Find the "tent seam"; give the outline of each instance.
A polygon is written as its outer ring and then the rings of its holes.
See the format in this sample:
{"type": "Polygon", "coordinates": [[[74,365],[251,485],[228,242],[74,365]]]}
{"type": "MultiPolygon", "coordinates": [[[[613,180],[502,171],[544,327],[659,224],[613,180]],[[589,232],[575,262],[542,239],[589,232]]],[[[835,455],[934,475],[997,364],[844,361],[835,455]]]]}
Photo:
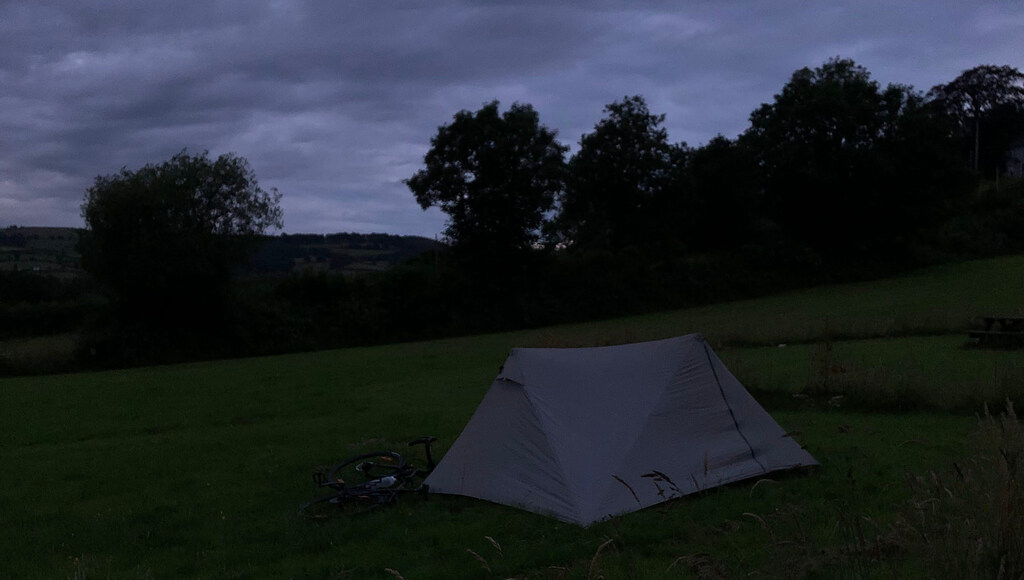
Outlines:
{"type": "Polygon", "coordinates": [[[571,492],[572,498],[571,505],[576,516],[576,523],[583,526],[581,509],[575,496],[578,491],[571,484],[562,461],[561,454],[550,438],[550,427],[545,420],[543,414],[539,412],[538,408],[531,395],[530,391],[527,387],[528,380],[526,376],[525,369],[520,368],[520,373],[523,380],[521,386],[525,399],[526,399],[542,427],[541,432],[543,433],[545,440],[555,456],[556,462],[560,472],[562,482],[566,489],[571,492]]]}
{"type": "Polygon", "coordinates": [[[723,401],[729,411],[731,417],[736,430],[740,435],[750,452],[751,458],[760,466],[764,473],[770,472],[761,461],[757,458],[752,446],[740,427],[737,420],[734,412],[726,396],[718,374],[710,354],[708,344],[704,342],[704,350],[723,401]]]}
{"type": "MultiPolygon", "coordinates": [[[[676,368],[670,376],[661,390],[659,395],[652,403],[643,421],[640,425],[640,429],[633,443],[621,459],[613,475],[617,476],[622,473],[622,468],[629,459],[633,451],[639,443],[639,438],[655,413],[660,407],[661,402],[670,388],[675,382],[680,372],[681,368],[676,368]]],[[[600,495],[602,502],[608,499],[608,494],[616,488],[616,484],[623,485],[614,480],[608,482],[600,495]]],[[[669,340],[677,340],[684,337],[665,339],[666,343],[669,340]]],[[[641,502],[641,508],[650,506],[643,506],[641,502]]]]}

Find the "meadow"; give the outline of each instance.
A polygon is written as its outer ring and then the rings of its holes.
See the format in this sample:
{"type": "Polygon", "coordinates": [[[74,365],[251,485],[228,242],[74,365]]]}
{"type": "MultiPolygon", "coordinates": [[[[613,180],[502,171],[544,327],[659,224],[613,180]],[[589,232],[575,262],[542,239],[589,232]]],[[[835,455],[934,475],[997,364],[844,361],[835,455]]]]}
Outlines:
{"type": "MultiPolygon", "coordinates": [[[[918,577],[928,574],[940,543],[919,507],[944,505],[927,491],[961,469],[962,497],[988,497],[989,490],[967,486],[986,451],[973,443],[984,404],[997,405],[1024,392],[1024,351],[970,349],[965,331],[972,315],[1021,312],[1024,305],[1024,256],[928,268],[894,279],[813,289],[740,302],[590,323],[426,342],[94,373],[0,380],[0,578],[549,578],[918,577]],[[460,433],[511,347],[605,345],[691,333],[702,332],[734,373],[821,464],[821,468],[732,485],[583,528],[517,510],[459,497],[404,498],[397,506],[352,518],[311,521],[298,517],[297,506],[314,495],[311,469],[359,452],[399,446],[419,435],[436,435],[439,456],[460,433]]],[[[1019,433],[1005,427],[981,432],[1015,438],[1019,433]]]]}

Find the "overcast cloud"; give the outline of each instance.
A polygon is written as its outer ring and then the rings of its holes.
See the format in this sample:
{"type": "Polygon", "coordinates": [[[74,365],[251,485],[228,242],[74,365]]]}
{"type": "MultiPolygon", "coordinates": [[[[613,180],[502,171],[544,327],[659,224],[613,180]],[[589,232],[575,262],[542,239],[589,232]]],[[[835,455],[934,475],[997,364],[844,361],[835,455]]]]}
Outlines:
{"type": "Polygon", "coordinates": [[[489,100],[529,102],[570,147],[601,118],[604,105],[630,94],[642,94],[654,112],[664,113],[671,140],[697,145],[720,133],[732,138],[746,128],[750,112],[778,92],[794,70],[837,56],[853,58],[883,84],[900,81],[924,91],[979,63],[1024,67],[1024,3],[1013,0],[993,2],[895,2],[887,0],[833,3],[777,0],[766,2],[367,2],[219,0],[168,2],[53,0],[0,1],[0,224],[82,226],[78,205],[95,176],[165,160],[182,149],[247,157],[262,186],[281,190],[286,232],[384,232],[432,236],[443,229],[443,213],[421,210],[402,181],[418,170],[432,135],[460,109],[476,109],[489,100]]]}

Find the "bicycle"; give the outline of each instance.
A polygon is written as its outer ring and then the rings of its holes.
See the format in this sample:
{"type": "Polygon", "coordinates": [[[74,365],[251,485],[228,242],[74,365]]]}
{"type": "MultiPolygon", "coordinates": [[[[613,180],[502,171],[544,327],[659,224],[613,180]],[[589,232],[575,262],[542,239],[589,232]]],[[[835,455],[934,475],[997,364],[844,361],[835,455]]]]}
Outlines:
{"type": "Polygon", "coordinates": [[[313,472],[313,480],[319,488],[327,488],[334,490],[332,494],[316,498],[300,506],[300,514],[306,517],[317,519],[333,516],[352,515],[388,505],[393,504],[401,493],[417,492],[425,495],[429,488],[422,482],[436,466],[429,447],[436,437],[422,437],[409,442],[408,446],[423,445],[427,463],[426,469],[420,469],[407,462],[402,455],[394,451],[381,451],[363,454],[350,458],[328,469],[319,468],[313,472]]]}

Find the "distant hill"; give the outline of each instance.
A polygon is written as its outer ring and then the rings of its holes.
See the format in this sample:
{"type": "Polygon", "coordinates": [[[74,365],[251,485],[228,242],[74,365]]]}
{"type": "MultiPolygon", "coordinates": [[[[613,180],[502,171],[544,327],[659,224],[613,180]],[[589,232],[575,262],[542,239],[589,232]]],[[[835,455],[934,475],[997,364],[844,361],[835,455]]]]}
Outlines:
{"type": "MultiPolygon", "coordinates": [[[[385,270],[395,265],[441,246],[436,241],[425,237],[382,234],[337,233],[333,234],[282,234],[278,236],[265,236],[260,247],[251,259],[249,272],[257,275],[312,271],[330,271],[352,274],[385,270]]],[[[75,228],[53,227],[12,227],[0,229],[0,271],[22,271],[35,272],[67,278],[81,275],[80,256],[77,249],[79,230],[75,228]]]]}
{"type": "Polygon", "coordinates": [[[20,271],[35,272],[62,277],[75,277],[82,273],[77,247],[79,236],[77,229],[62,227],[11,227],[0,229],[0,271],[20,271]]]}
{"type": "Polygon", "coordinates": [[[440,247],[439,243],[432,239],[416,236],[404,236],[376,233],[368,234],[338,233],[325,235],[317,234],[285,234],[265,237],[262,245],[251,260],[251,271],[256,274],[266,274],[311,271],[330,271],[353,274],[386,270],[395,265],[440,247]]]}

